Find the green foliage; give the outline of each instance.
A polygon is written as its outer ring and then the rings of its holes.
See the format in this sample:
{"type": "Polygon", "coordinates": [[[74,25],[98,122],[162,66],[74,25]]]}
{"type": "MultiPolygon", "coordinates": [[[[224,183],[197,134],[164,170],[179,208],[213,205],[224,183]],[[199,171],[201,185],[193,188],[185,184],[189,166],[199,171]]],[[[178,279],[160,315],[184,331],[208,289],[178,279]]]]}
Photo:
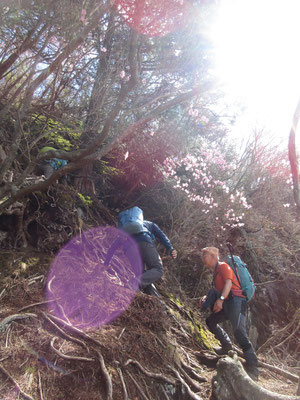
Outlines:
{"type": "Polygon", "coordinates": [[[124,174],[124,172],[118,168],[111,166],[108,161],[101,160],[97,162],[95,166],[95,171],[102,174],[102,175],[111,176],[116,176],[124,174]]]}
{"type": "Polygon", "coordinates": [[[45,138],[53,142],[55,146],[62,150],[68,151],[72,149],[78,149],[80,142],[81,133],[79,123],[76,127],[71,127],[66,124],[53,119],[54,118],[48,118],[42,115],[33,115],[34,123],[40,131],[41,128],[45,133],[45,138]]]}
{"type": "Polygon", "coordinates": [[[194,320],[189,322],[191,331],[196,337],[197,341],[201,344],[202,348],[210,350],[213,350],[213,346],[217,343],[213,336],[209,334],[209,332],[203,328],[202,324],[198,321],[194,319],[192,319],[194,320]]]}
{"type": "Polygon", "coordinates": [[[33,374],[37,371],[36,370],[35,366],[26,366],[25,369],[25,373],[29,375],[29,374],[33,374]]]}
{"type": "Polygon", "coordinates": [[[180,307],[183,307],[184,305],[181,301],[172,294],[170,293],[166,293],[167,296],[176,304],[180,307]]]}
{"type": "Polygon", "coordinates": [[[77,194],[80,199],[85,206],[87,208],[93,204],[93,201],[90,196],[86,195],[86,196],[78,192],[77,194]]]}

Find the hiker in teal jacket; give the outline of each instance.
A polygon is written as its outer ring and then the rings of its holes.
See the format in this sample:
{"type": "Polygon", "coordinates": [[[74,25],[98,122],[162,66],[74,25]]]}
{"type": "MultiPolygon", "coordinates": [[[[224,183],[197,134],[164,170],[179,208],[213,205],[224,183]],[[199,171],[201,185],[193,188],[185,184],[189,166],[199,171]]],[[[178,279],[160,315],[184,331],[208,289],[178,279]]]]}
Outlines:
{"type": "MultiPolygon", "coordinates": [[[[50,158],[52,159],[47,159],[42,161],[40,164],[38,169],[40,174],[45,176],[47,180],[55,171],[64,166],[67,165],[67,161],[62,159],[54,158],[50,158]]],[[[54,151],[58,150],[53,147],[49,146],[44,146],[40,151],[40,153],[45,153],[52,150],[54,151]]],[[[64,179],[66,179],[65,176],[64,179]]]]}

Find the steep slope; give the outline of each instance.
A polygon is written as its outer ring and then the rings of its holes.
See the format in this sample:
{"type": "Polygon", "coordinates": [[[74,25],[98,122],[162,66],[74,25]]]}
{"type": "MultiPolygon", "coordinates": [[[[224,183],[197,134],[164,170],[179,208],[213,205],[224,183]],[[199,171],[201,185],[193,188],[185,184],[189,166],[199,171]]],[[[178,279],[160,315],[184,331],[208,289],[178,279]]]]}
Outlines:
{"type": "MultiPolygon", "coordinates": [[[[63,193],[66,203],[60,198],[57,208],[55,226],[45,225],[53,208],[45,199],[39,204],[43,217],[43,228],[38,225],[28,232],[37,235],[43,251],[37,251],[31,246],[24,250],[5,250],[1,251],[0,288],[0,300],[2,305],[0,313],[0,345],[1,349],[0,370],[1,381],[0,396],[5,399],[20,397],[31,399],[176,399],[212,399],[212,378],[216,373],[218,357],[212,349],[217,343],[205,327],[204,316],[199,314],[198,299],[190,294],[189,286],[201,285],[203,293],[209,285],[209,278],[199,280],[199,261],[181,257],[177,263],[165,258],[165,275],[157,285],[161,295],[160,299],[137,292],[127,309],[110,323],[99,327],[92,326],[83,328],[66,317],[59,319],[55,313],[55,301],[47,302],[46,291],[48,283],[47,278],[55,255],[46,253],[47,242],[50,250],[58,250],[63,242],[62,232],[68,232],[68,225],[80,233],[94,224],[99,225],[114,219],[109,210],[95,200],[93,211],[86,209],[82,218],[77,216],[78,227],[74,222],[74,212],[67,191],[63,193]],[[182,267],[186,272],[182,278],[182,267]]],[[[268,389],[286,395],[295,395],[297,388],[296,379],[290,374],[290,378],[261,367],[260,385],[268,389]]],[[[222,362],[218,374],[220,382],[222,374],[222,362]]],[[[283,365],[274,357],[272,364],[283,365]]],[[[79,295],[75,290],[74,299],[79,295]]],[[[104,305],[96,303],[99,308],[104,305]]],[[[296,370],[290,369],[295,375],[296,370]]],[[[241,387],[239,393],[244,393],[241,387]]]]}

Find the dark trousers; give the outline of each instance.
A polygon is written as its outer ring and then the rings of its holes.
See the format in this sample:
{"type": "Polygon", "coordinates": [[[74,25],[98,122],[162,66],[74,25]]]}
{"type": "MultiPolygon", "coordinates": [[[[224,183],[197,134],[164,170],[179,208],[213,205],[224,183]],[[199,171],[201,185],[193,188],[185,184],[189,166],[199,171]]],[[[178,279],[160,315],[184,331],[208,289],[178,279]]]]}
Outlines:
{"type": "Polygon", "coordinates": [[[244,298],[233,296],[232,298],[223,302],[223,308],[220,312],[211,314],[206,320],[207,325],[209,329],[221,343],[222,347],[228,347],[231,345],[231,341],[227,333],[219,325],[222,321],[229,320],[232,326],[235,339],[243,351],[246,362],[249,366],[253,366],[257,367],[258,362],[256,354],[247,334],[246,327],[246,310],[247,304],[244,298]]]}
{"type": "Polygon", "coordinates": [[[49,164],[51,163],[42,163],[44,164],[40,164],[38,168],[38,174],[43,175],[44,175],[47,180],[55,171],[54,168],[49,164]]]}
{"type": "Polygon", "coordinates": [[[144,268],[144,271],[141,277],[140,289],[145,289],[153,283],[162,277],[163,273],[163,264],[156,247],[154,244],[144,241],[137,242],[138,243],[144,268]]]}
{"type": "MultiPolygon", "coordinates": [[[[47,180],[55,171],[55,170],[51,165],[51,164],[46,162],[41,164],[40,164],[37,169],[37,174],[40,175],[44,175],[47,180]]],[[[62,183],[66,184],[67,182],[67,176],[62,176],[59,180],[60,183],[62,183]]]]}

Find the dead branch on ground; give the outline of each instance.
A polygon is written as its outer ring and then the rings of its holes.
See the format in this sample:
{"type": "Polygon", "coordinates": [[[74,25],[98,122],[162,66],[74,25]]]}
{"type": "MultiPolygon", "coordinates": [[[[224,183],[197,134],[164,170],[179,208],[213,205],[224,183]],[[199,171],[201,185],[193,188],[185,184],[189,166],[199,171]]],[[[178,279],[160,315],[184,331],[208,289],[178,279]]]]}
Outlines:
{"type": "Polygon", "coordinates": [[[71,356],[64,354],[54,347],[54,343],[56,339],[58,339],[57,337],[53,337],[50,343],[50,345],[53,351],[58,355],[63,358],[67,360],[84,361],[91,362],[95,361],[94,359],[85,357],[75,356],[71,356]]]}

